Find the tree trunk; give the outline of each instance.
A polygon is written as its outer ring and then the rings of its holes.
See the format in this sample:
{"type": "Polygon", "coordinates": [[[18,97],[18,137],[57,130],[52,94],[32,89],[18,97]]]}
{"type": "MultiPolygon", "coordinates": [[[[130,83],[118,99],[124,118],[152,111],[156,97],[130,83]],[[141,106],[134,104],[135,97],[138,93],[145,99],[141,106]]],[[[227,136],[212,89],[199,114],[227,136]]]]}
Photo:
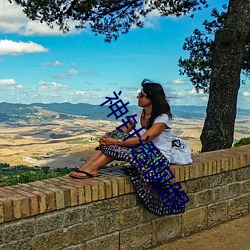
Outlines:
{"type": "Polygon", "coordinates": [[[223,29],[217,31],[212,51],[212,74],[210,88],[209,98],[206,112],[207,113],[204,125],[200,139],[202,144],[202,152],[211,151],[231,147],[233,143],[238,91],[240,86],[240,76],[243,57],[248,36],[250,32],[250,0],[229,0],[228,18],[223,29]]]}

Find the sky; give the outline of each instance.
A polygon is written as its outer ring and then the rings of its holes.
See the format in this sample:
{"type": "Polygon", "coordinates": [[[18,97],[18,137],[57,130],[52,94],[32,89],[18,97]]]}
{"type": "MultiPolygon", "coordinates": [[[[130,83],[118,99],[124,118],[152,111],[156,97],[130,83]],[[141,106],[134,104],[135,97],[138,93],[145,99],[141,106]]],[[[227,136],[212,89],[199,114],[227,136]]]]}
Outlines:
{"type": "MultiPolygon", "coordinates": [[[[194,29],[202,27],[202,23],[206,18],[210,18],[211,9],[216,7],[221,10],[222,4],[226,4],[229,0],[208,0],[210,8],[195,12],[194,18],[183,16],[179,18],[173,17],[161,17],[155,12],[150,14],[144,21],[144,28],[133,27],[127,34],[120,36],[117,40],[107,44],[102,35],[95,36],[90,29],[79,30],[73,29],[74,25],[69,33],[64,34],[56,28],[52,30],[45,24],[30,20],[26,17],[21,8],[13,3],[9,4],[6,0],[0,0],[0,102],[19,103],[29,104],[37,102],[46,103],[63,102],[100,104],[105,101],[105,96],[113,97],[113,91],[122,91],[121,98],[124,102],[128,100],[131,105],[137,104],[136,94],[141,88],[141,81],[146,78],[162,84],[170,105],[186,105],[207,106],[208,94],[196,93],[192,84],[187,77],[179,74],[178,58],[182,57],[187,58],[189,54],[182,49],[185,38],[191,35],[194,29]]],[[[241,85],[238,98],[238,107],[249,109],[250,105],[250,80],[245,85],[241,85]]]]}

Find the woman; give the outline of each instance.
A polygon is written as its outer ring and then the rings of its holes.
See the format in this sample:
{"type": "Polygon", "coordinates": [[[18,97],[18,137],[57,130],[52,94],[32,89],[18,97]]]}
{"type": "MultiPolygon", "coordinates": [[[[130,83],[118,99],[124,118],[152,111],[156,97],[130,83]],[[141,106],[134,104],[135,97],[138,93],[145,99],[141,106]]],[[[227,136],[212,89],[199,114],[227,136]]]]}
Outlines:
{"type": "MultiPolygon", "coordinates": [[[[127,162],[132,166],[127,168],[127,173],[130,177],[139,195],[149,210],[154,213],[160,215],[170,214],[169,208],[165,205],[152,185],[152,181],[157,173],[157,178],[161,181],[156,185],[159,191],[164,190],[171,185],[171,181],[166,181],[171,174],[165,169],[169,165],[171,146],[172,146],[171,123],[172,115],[163,89],[160,84],[151,82],[148,80],[143,80],[141,92],[137,95],[138,105],[143,108],[136,111],[135,121],[131,119],[131,123],[121,127],[122,132],[115,130],[100,138],[99,142],[100,146],[95,149],[97,150],[94,154],[84,165],[80,167],[78,171],[71,172],[69,175],[74,178],[79,178],[81,179],[98,176],[98,169],[108,163],[114,160],[122,160],[127,162]],[[145,143],[152,142],[155,147],[152,152],[157,157],[146,157],[142,152],[145,143]],[[132,132],[134,126],[136,131],[143,127],[139,132],[139,136],[133,136],[125,140],[121,140],[127,137],[129,132],[132,132]],[[154,166],[155,171],[152,171],[152,166],[154,166]],[[143,161],[143,165],[139,164],[143,161]]],[[[184,205],[177,209],[171,213],[179,213],[184,211],[184,205]]],[[[150,154],[152,151],[146,150],[150,154]]]]}

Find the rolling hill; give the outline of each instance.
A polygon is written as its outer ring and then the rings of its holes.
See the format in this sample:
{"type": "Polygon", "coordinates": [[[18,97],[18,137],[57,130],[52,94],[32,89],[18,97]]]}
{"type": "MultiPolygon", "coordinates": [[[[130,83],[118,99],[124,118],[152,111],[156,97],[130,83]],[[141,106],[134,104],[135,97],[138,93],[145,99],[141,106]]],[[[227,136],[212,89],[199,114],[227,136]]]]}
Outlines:
{"type": "MultiPolygon", "coordinates": [[[[111,112],[107,105],[102,107],[98,105],[93,105],[85,103],[71,104],[73,103],[55,103],[45,104],[41,103],[23,104],[15,104],[3,102],[0,105],[0,122],[7,122],[14,123],[18,121],[22,120],[28,123],[35,121],[48,121],[57,119],[74,119],[74,116],[82,116],[92,120],[108,120],[115,121],[115,116],[106,117],[111,112]]],[[[196,118],[201,119],[205,118],[205,114],[206,106],[173,106],[172,109],[173,117],[185,118],[192,119],[196,118]]],[[[250,110],[242,109],[237,109],[237,116],[250,116],[250,110]]],[[[136,106],[128,106],[130,113],[139,108],[136,106]]]]}

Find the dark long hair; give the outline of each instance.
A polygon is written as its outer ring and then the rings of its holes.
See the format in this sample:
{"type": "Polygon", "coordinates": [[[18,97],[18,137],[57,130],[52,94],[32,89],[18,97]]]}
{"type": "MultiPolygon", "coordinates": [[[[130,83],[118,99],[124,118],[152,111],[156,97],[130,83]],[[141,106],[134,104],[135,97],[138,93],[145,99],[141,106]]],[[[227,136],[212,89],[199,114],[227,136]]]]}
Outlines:
{"type": "Polygon", "coordinates": [[[171,120],[172,118],[172,116],[169,103],[167,102],[165,94],[163,89],[161,85],[158,83],[153,82],[147,79],[144,79],[141,84],[141,85],[143,88],[143,90],[148,98],[151,100],[152,104],[152,111],[150,119],[146,129],[149,129],[152,125],[156,117],[157,117],[163,114],[167,114],[171,120]]]}

